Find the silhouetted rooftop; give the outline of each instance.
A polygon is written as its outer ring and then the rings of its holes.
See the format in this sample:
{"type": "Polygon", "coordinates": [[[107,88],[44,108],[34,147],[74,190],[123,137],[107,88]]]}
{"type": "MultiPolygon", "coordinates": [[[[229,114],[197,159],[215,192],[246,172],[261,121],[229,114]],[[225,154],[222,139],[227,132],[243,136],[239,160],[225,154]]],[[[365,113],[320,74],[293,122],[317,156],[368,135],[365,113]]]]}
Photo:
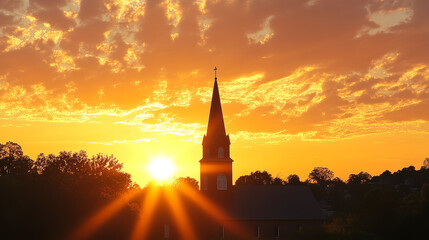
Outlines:
{"type": "Polygon", "coordinates": [[[234,186],[233,193],[233,207],[232,212],[236,219],[247,220],[320,220],[325,218],[323,213],[318,203],[310,190],[307,186],[234,186]]]}

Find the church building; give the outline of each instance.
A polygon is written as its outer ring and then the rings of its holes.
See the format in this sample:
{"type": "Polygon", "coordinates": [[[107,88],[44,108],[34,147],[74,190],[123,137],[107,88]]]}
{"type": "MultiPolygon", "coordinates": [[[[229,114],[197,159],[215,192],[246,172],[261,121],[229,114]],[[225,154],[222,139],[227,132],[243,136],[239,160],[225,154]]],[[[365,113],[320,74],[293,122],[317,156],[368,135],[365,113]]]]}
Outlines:
{"type": "MultiPolygon", "coordinates": [[[[185,185],[174,190],[166,190],[165,197],[158,198],[157,204],[153,206],[154,218],[151,222],[151,227],[145,239],[179,239],[188,240],[199,239],[203,240],[220,239],[289,239],[291,235],[300,230],[322,225],[324,218],[324,214],[309,188],[303,185],[293,186],[289,185],[237,186],[233,185],[233,160],[230,156],[230,139],[225,127],[216,73],[215,74],[213,92],[207,130],[202,142],[202,157],[200,161],[200,189],[190,189],[185,185]],[[168,191],[175,191],[175,194],[168,194],[168,191]]],[[[150,189],[145,189],[145,195],[149,196],[150,189]]],[[[262,163],[271,159],[263,159],[262,163]]]]}
{"type": "Polygon", "coordinates": [[[225,211],[229,217],[222,222],[214,225],[211,230],[207,229],[205,239],[240,239],[244,236],[238,237],[228,231],[225,227],[230,223],[240,224],[246,239],[286,239],[293,233],[302,229],[321,225],[325,218],[320,206],[307,186],[233,186],[233,161],[230,156],[230,138],[226,132],[221,103],[215,67],[215,77],[207,130],[202,142],[203,152],[200,162],[200,193],[225,211]]]}

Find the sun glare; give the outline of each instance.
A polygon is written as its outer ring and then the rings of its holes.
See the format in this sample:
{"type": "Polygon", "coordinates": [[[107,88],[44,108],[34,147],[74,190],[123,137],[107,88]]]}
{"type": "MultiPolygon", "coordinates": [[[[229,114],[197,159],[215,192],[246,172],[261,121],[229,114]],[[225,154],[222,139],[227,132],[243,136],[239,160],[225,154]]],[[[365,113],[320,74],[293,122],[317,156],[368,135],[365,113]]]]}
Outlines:
{"type": "Polygon", "coordinates": [[[148,163],[147,169],[148,171],[157,182],[160,183],[171,179],[176,170],[176,167],[171,159],[168,158],[163,156],[160,156],[153,158],[149,164],[148,163]]]}

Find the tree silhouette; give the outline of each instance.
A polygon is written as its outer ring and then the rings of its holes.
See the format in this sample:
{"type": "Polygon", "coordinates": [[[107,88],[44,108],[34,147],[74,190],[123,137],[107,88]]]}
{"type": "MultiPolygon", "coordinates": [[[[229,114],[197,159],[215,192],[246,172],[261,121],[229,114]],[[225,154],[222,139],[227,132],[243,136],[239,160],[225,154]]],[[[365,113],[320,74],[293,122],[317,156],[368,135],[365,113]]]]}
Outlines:
{"type": "Polygon", "coordinates": [[[348,183],[351,184],[362,184],[370,181],[372,177],[369,173],[365,172],[361,172],[357,174],[350,174],[349,176],[348,183]]]}
{"type": "Polygon", "coordinates": [[[338,177],[333,178],[330,182],[334,185],[336,185],[340,184],[341,185],[345,183],[338,177]]]}
{"type": "Polygon", "coordinates": [[[284,185],[286,184],[285,180],[284,180],[279,177],[276,177],[273,179],[271,184],[274,185],[284,185]]]}
{"type": "Polygon", "coordinates": [[[253,172],[252,171],[250,175],[245,175],[241,176],[236,180],[235,185],[283,185],[285,181],[280,178],[276,177],[277,178],[273,178],[271,174],[266,171],[261,172],[260,170],[253,172]]]}
{"type": "Polygon", "coordinates": [[[33,165],[33,161],[29,157],[24,155],[21,146],[15,143],[9,141],[4,145],[0,143],[0,176],[9,175],[25,175],[30,173],[32,169],[33,165]]]}
{"type": "Polygon", "coordinates": [[[35,170],[38,174],[62,183],[70,187],[85,188],[98,191],[105,197],[110,199],[127,190],[131,185],[130,175],[122,171],[123,164],[118,162],[118,160],[113,156],[104,155],[99,153],[91,158],[88,157],[85,151],[75,152],[76,153],[62,151],[58,156],[51,154],[47,156],[40,154],[35,163],[35,170]]]}
{"type": "Polygon", "coordinates": [[[429,158],[425,158],[424,162],[423,163],[422,168],[427,169],[429,169],[429,158]]]}
{"type": "Polygon", "coordinates": [[[326,186],[327,183],[333,179],[334,175],[333,171],[332,171],[325,167],[316,167],[310,172],[309,176],[309,180],[313,182],[317,182],[319,184],[323,186],[326,186]]]}
{"type": "Polygon", "coordinates": [[[193,178],[189,177],[179,177],[175,179],[172,184],[173,187],[180,188],[181,186],[181,185],[185,184],[190,187],[196,190],[200,189],[199,188],[199,184],[197,180],[193,178]]]}
{"type": "Polygon", "coordinates": [[[288,176],[287,179],[288,184],[295,185],[297,185],[301,183],[299,176],[296,174],[292,174],[288,176]]]}

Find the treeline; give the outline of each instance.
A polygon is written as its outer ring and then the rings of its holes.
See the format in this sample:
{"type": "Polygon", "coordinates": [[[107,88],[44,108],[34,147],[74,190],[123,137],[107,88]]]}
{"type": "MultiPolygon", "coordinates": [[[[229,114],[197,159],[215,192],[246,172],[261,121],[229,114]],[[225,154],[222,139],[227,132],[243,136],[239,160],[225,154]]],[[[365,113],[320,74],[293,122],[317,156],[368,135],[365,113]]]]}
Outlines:
{"type": "MultiPolygon", "coordinates": [[[[1,208],[0,221],[0,239],[63,239],[102,208],[130,190],[140,189],[137,185],[132,183],[130,175],[122,170],[122,164],[114,157],[101,154],[89,157],[85,151],[75,152],[61,152],[57,155],[47,155],[41,154],[34,160],[25,155],[19,144],[9,142],[0,145],[0,204],[1,208]]],[[[347,182],[335,177],[333,172],[327,168],[317,167],[310,172],[308,178],[303,181],[295,173],[284,179],[274,177],[266,171],[256,171],[238,178],[235,185],[308,185],[328,216],[326,223],[320,229],[297,231],[293,239],[417,239],[427,235],[427,229],[429,225],[429,159],[426,159],[422,167],[418,170],[411,166],[393,173],[387,171],[376,177],[364,172],[350,175],[347,182]]],[[[125,206],[102,226],[91,238],[95,239],[128,239],[137,219],[142,202],[141,196],[125,206]]],[[[197,190],[199,186],[195,179],[188,177],[176,179],[172,184],[173,188],[186,184],[197,190]]]]}
{"type": "Polygon", "coordinates": [[[318,229],[308,229],[296,232],[292,239],[303,240],[311,239],[328,240],[344,240],[357,239],[361,240],[404,239],[426,239],[428,235],[429,223],[429,159],[426,159],[420,169],[416,170],[413,165],[393,173],[386,171],[378,176],[372,176],[365,172],[350,175],[346,182],[334,176],[333,172],[327,168],[317,167],[312,170],[305,181],[301,181],[297,175],[293,174],[284,179],[276,177],[265,171],[257,171],[247,175],[239,177],[235,185],[308,185],[328,217],[326,223],[318,229]]]}
{"type": "MultiPolygon", "coordinates": [[[[103,206],[133,187],[129,173],[122,172],[122,164],[112,156],[98,154],[89,158],[84,150],[76,153],[68,152],[61,152],[57,155],[48,155],[40,154],[35,161],[31,159],[23,153],[22,147],[12,141],[5,144],[0,144],[0,204],[1,208],[0,219],[0,239],[62,239],[86,219],[103,206]]],[[[105,234],[99,239],[121,239],[133,224],[135,214],[128,208],[124,208],[100,233],[105,234]]]]}

